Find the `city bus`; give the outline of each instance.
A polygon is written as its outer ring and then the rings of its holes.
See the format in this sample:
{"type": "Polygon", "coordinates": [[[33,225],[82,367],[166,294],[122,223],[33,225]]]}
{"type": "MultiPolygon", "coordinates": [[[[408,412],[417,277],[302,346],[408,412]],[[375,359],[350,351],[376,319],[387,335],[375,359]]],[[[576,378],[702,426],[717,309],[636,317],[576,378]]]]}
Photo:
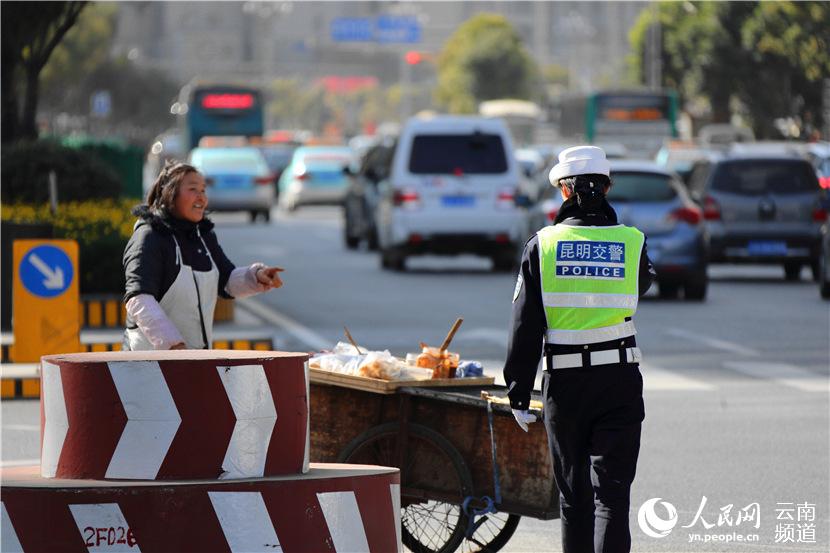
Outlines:
{"type": "Polygon", "coordinates": [[[191,83],[182,88],[178,100],[170,111],[179,116],[180,127],[185,138],[185,144],[189,150],[198,146],[201,139],[210,136],[262,137],[264,130],[264,114],[263,99],[260,90],[251,87],[228,84],[215,84],[191,83]]]}
{"type": "Polygon", "coordinates": [[[513,99],[486,100],[479,104],[479,114],[485,117],[502,118],[510,130],[516,145],[524,145],[533,144],[536,140],[537,129],[540,123],[542,112],[538,105],[530,101],[513,99]]]}
{"type": "Polygon", "coordinates": [[[599,91],[587,94],[565,96],[560,99],[558,107],[559,134],[562,139],[582,141],[599,145],[623,145],[629,157],[653,157],[666,140],[677,138],[678,97],[674,91],[649,91],[623,90],[619,91],[599,91]]]}

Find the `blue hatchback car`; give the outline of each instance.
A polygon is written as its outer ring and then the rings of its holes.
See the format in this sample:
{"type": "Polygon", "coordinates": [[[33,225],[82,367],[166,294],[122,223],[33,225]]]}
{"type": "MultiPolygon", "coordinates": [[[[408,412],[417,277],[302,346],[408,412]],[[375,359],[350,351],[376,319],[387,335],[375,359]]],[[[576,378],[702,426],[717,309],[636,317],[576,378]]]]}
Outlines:
{"type": "MultiPolygon", "coordinates": [[[[608,194],[608,200],[617,212],[620,223],[636,227],[646,234],[649,256],[656,270],[659,296],[665,298],[677,298],[682,289],[685,300],[705,300],[708,284],[707,268],[708,260],[708,251],[705,227],[701,211],[689,196],[679,177],[662,166],[650,161],[618,160],[611,159],[611,177],[613,185],[608,194]]],[[[552,224],[562,202],[559,190],[551,186],[530,212],[531,231],[535,232],[544,226],[552,224]]]]}
{"type": "Polygon", "coordinates": [[[690,198],[678,176],[651,162],[627,160],[611,160],[611,177],[613,185],[608,194],[608,199],[617,212],[620,223],[637,227],[646,235],[649,256],[656,270],[660,297],[676,298],[682,287],[685,300],[704,300],[708,286],[707,265],[708,261],[706,231],[701,210],[690,198]]]}

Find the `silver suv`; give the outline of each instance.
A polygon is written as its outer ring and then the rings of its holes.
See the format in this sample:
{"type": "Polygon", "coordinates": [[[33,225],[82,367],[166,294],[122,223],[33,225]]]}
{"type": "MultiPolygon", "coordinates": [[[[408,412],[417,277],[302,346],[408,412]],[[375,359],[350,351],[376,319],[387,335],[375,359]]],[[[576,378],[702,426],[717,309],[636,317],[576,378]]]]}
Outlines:
{"type": "Polygon", "coordinates": [[[491,257],[495,270],[510,270],[516,263],[520,249],[527,237],[527,214],[517,201],[520,176],[508,129],[502,120],[467,116],[437,116],[410,119],[402,131],[395,151],[390,175],[379,185],[380,197],[376,218],[382,268],[402,271],[407,257],[419,254],[445,254],[471,253],[491,257]]]}
{"type": "Polygon", "coordinates": [[[741,262],[783,264],[787,280],[798,280],[803,264],[809,264],[817,279],[820,242],[820,228],[828,216],[821,203],[822,193],[814,170],[806,160],[785,155],[773,156],[763,155],[732,154],[712,157],[696,163],[689,177],[689,187],[692,198],[701,206],[710,238],[710,262],[741,262]]]}

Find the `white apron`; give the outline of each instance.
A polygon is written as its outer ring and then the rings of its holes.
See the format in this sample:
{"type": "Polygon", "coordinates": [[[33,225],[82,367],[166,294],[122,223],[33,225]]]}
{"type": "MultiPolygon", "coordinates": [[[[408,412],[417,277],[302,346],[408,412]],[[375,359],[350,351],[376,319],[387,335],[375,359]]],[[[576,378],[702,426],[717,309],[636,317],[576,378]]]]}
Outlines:
{"type": "MultiPolygon", "coordinates": [[[[178,240],[173,236],[176,249],[176,263],[179,268],[178,276],[159,302],[166,315],[182,335],[187,349],[209,349],[212,342],[213,317],[218,294],[219,272],[206,245],[197,228],[197,234],[211,262],[211,269],[207,271],[196,271],[183,263],[178,240]]],[[[155,349],[139,328],[131,329],[127,328],[126,333],[126,344],[131,351],[155,349]]]]}

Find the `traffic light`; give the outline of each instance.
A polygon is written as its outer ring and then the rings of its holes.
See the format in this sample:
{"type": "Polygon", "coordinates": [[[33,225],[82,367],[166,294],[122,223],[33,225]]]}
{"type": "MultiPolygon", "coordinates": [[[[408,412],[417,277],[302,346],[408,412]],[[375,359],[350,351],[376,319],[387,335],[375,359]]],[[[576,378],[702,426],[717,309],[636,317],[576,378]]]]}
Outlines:
{"type": "Polygon", "coordinates": [[[415,51],[407,51],[404,58],[407,64],[412,65],[416,65],[425,60],[421,52],[415,51]]]}

